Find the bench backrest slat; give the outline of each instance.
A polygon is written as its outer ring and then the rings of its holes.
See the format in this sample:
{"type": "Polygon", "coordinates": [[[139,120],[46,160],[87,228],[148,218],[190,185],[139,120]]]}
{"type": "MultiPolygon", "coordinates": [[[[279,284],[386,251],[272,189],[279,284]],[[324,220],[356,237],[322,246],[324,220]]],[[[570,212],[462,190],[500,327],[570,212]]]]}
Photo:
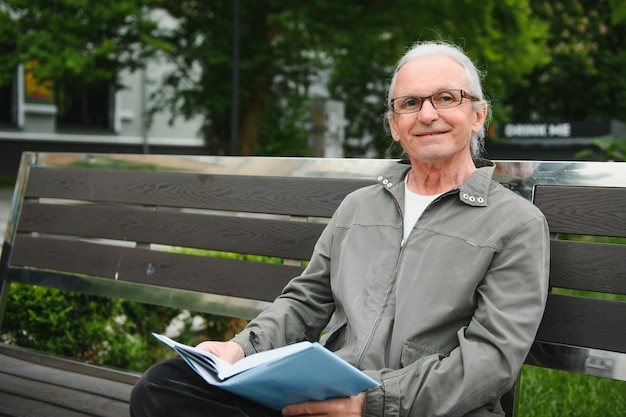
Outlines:
{"type": "Polygon", "coordinates": [[[122,281],[166,287],[268,301],[273,300],[280,292],[288,280],[302,271],[302,267],[279,264],[248,262],[218,258],[152,251],[127,247],[103,245],[87,242],[17,236],[11,259],[12,266],[28,265],[29,269],[24,273],[37,274],[36,268],[58,271],[70,271],[75,274],[81,274],[122,281]]]}
{"type": "Polygon", "coordinates": [[[266,219],[236,216],[203,214],[177,211],[157,211],[138,206],[108,206],[84,204],[74,205],[24,202],[18,229],[23,233],[37,233],[51,235],[107,239],[129,242],[149,243],[184,247],[304,260],[308,260],[316,241],[324,227],[324,223],[316,223],[301,221],[291,221],[287,218],[266,219]]]}
{"type": "Polygon", "coordinates": [[[626,326],[623,321],[626,316],[626,303],[622,302],[581,297],[577,297],[555,294],[550,294],[543,320],[536,338],[537,341],[558,344],[579,346],[616,352],[626,353],[626,326]]]}
{"type": "Polygon", "coordinates": [[[372,180],[325,178],[302,178],[296,181],[288,177],[280,177],[217,175],[197,173],[173,173],[161,172],[59,169],[32,168],[30,172],[28,186],[25,191],[25,197],[72,199],[88,201],[163,206],[187,208],[235,211],[245,212],[328,217],[332,215],[338,203],[347,193],[368,184],[373,184],[372,180]]]}
{"type": "Polygon", "coordinates": [[[623,188],[538,185],[535,189],[533,203],[539,207],[546,216],[552,232],[586,235],[613,236],[626,237],[626,192],[623,188]]]}
{"type": "Polygon", "coordinates": [[[551,266],[550,281],[552,286],[558,288],[566,288],[575,290],[626,295],[626,245],[554,240],[551,243],[551,266]]]}

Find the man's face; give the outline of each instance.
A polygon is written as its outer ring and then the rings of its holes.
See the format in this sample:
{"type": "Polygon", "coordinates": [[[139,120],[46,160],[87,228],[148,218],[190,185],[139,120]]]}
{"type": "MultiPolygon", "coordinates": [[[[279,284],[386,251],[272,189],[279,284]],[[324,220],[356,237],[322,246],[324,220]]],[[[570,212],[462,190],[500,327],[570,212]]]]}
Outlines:
{"type": "MultiPolygon", "coordinates": [[[[412,161],[419,163],[435,163],[454,164],[470,156],[470,144],[471,134],[481,130],[486,117],[486,107],[482,105],[480,111],[473,108],[471,99],[463,99],[459,106],[443,109],[435,109],[430,101],[424,100],[421,110],[413,113],[399,114],[393,113],[389,119],[390,126],[393,139],[399,142],[412,161]]],[[[398,72],[392,97],[411,96],[428,96],[438,91],[450,89],[462,89],[470,95],[469,85],[462,66],[454,60],[445,56],[433,56],[415,59],[404,64],[398,72]]]]}

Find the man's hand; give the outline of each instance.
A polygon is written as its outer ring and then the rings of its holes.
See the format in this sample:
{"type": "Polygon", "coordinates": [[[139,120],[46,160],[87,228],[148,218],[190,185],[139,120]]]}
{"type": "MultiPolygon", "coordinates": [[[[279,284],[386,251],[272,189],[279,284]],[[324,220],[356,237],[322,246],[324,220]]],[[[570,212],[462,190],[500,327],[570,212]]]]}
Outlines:
{"type": "Polygon", "coordinates": [[[231,364],[241,359],[245,356],[244,352],[241,346],[234,342],[229,342],[206,341],[199,343],[196,347],[203,350],[207,351],[219,357],[225,361],[231,364]]]}
{"type": "Polygon", "coordinates": [[[283,416],[302,416],[347,417],[361,417],[365,394],[361,393],[355,396],[342,398],[337,398],[321,401],[313,401],[293,404],[286,406],[282,409],[283,416]]]}

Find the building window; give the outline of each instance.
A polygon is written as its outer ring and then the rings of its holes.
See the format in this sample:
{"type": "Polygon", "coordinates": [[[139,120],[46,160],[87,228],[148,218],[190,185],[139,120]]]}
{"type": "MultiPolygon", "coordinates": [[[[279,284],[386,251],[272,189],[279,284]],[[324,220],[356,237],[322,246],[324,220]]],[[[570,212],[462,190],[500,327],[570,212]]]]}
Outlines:
{"type": "Polygon", "coordinates": [[[114,127],[114,88],[111,82],[83,83],[62,83],[56,82],[54,90],[54,99],[58,109],[56,121],[58,130],[103,131],[111,132],[114,127]]]}
{"type": "Polygon", "coordinates": [[[16,77],[12,77],[14,78],[7,84],[0,86],[0,125],[9,126],[17,126],[17,86],[16,77]]]}
{"type": "MultiPolygon", "coordinates": [[[[18,118],[18,69],[16,65],[12,75],[8,74],[3,75],[9,75],[8,79],[2,77],[2,81],[0,84],[0,125],[5,126],[17,126],[18,118]]],[[[0,43],[0,54],[7,56],[9,61],[12,53],[15,51],[16,45],[14,41],[1,40],[0,43]]]]}

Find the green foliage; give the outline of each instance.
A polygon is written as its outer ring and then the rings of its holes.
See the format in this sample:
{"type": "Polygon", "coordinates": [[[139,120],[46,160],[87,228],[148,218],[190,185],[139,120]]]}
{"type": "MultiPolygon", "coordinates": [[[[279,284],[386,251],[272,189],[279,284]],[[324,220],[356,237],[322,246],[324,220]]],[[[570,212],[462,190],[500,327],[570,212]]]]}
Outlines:
{"type": "Polygon", "coordinates": [[[596,138],[591,141],[591,145],[599,152],[599,154],[592,149],[586,149],[579,152],[575,155],[575,158],[580,159],[589,158],[587,157],[595,156],[604,161],[626,161],[626,138],[615,139],[609,136],[598,138],[596,138]]]}
{"type": "MultiPolygon", "coordinates": [[[[343,37],[338,38],[344,42],[334,47],[333,69],[329,85],[331,96],[346,102],[346,113],[349,120],[346,136],[354,139],[372,137],[367,146],[379,156],[387,155],[390,143],[389,136],[381,126],[386,107],[384,99],[393,67],[406,48],[418,40],[445,40],[461,45],[487,74],[484,86],[489,97],[502,97],[508,85],[523,82],[525,75],[548,58],[543,53],[547,30],[545,22],[529,19],[531,11],[527,1],[484,1],[480,2],[456,1],[422,2],[419,7],[414,7],[414,2],[397,0],[392,2],[373,2],[361,8],[348,25],[342,25],[343,37]]],[[[498,102],[494,102],[494,118],[501,119],[509,110],[498,102]]],[[[354,156],[363,155],[364,149],[354,149],[354,156]]]]}
{"type": "Polygon", "coordinates": [[[612,23],[615,24],[622,22],[626,22],[626,2],[619,0],[609,0],[612,8],[612,23]]]}
{"type": "MultiPolygon", "coordinates": [[[[528,1],[490,0],[478,3],[463,1],[425,2],[416,7],[413,1],[405,0],[363,2],[359,0],[341,1],[291,2],[286,9],[284,1],[241,2],[238,10],[234,10],[232,2],[224,0],[207,3],[198,0],[166,1],[163,7],[181,23],[164,38],[172,47],[166,55],[175,67],[164,77],[164,85],[157,93],[158,108],[166,108],[176,115],[205,117],[205,136],[212,145],[211,153],[229,153],[233,57],[233,20],[236,12],[239,19],[240,56],[239,77],[240,123],[239,154],[301,155],[309,152],[304,139],[309,133],[311,100],[324,98],[344,100],[348,120],[347,137],[359,140],[366,137],[371,139],[350,149],[349,156],[361,156],[369,149],[382,157],[391,143],[381,124],[385,108],[384,98],[391,69],[406,47],[417,40],[446,39],[463,45],[489,73],[487,88],[490,95],[502,95],[505,85],[522,81],[525,74],[547,59],[543,51],[546,23],[528,19],[530,12],[528,1]],[[312,91],[311,86],[323,87],[312,91]]],[[[505,111],[503,106],[494,113],[499,114],[505,111]]]]}
{"type": "Polygon", "coordinates": [[[550,60],[538,66],[526,77],[526,83],[510,85],[505,96],[512,109],[511,117],[518,122],[537,121],[584,120],[626,120],[626,78],[622,75],[626,64],[626,20],[614,20],[613,13],[621,9],[610,0],[569,0],[549,2],[542,0],[531,0],[532,19],[549,23],[549,37],[545,53],[550,60]]]}
{"type": "Polygon", "coordinates": [[[32,71],[39,80],[82,82],[114,81],[119,71],[125,68],[133,70],[141,65],[144,59],[158,49],[165,49],[169,46],[158,38],[156,23],[145,16],[145,9],[159,6],[162,0],[126,0],[111,2],[100,2],[88,0],[4,0],[0,9],[0,43],[3,52],[0,56],[0,86],[9,82],[18,63],[38,62],[32,71]]]}
{"type": "Polygon", "coordinates": [[[626,120],[626,79],[621,75],[626,64],[626,14],[623,0],[570,0],[551,2],[540,0],[487,0],[479,2],[448,0],[421,3],[417,8],[412,0],[371,1],[351,0],[342,1],[290,2],[287,8],[284,0],[240,2],[237,10],[231,0],[125,0],[105,3],[86,0],[5,0],[0,12],[0,85],[9,81],[18,62],[39,62],[33,69],[37,77],[61,83],[112,81],[121,69],[136,69],[156,53],[170,68],[157,83],[153,110],[168,109],[174,117],[204,118],[203,132],[211,154],[229,154],[231,130],[234,20],[237,15],[240,54],[239,75],[238,154],[306,155],[312,152],[308,144],[311,101],[318,99],[342,100],[346,105],[347,156],[390,155],[390,140],[383,126],[384,98],[391,70],[405,48],[417,40],[443,39],[462,45],[486,73],[485,88],[493,102],[495,123],[508,120],[626,120]],[[177,25],[159,25],[163,14],[150,13],[156,9],[174,18],[177,25]]]}
{"type": "Polygon", "coordinates": [[[168,318],[162,307],[144,307],[112,299],[32,286],[12,284],[2,330],[2,339],[6,342],[28,348],[98,364],[106,364],[115,367],[138,371],[143,370],[161,356],[154,348],[157,344],[142,336],[162,327],[168,318]]]}
{"type": "Polygon", "coordinates": [[[188,312],[182,313],[177,309],[76,293],[27,285],[12,284],[9,295],[9,301],[0,333],[3,342],[31,349],[102,365],[139,372],[146,370],[150,365],[166,358],[175,356],[172,351],[151,336],[151,332],[163,332],[175,317],[181,317],[182,323],[181,333],[177,338],[185,343],[196,343],[201,340],[212,339],[220,340],[231,336],[245,325],[245,321],[207,314],[188,312]],[[199,315],[207,324],[203,332],[192,331],[192,318],[199,315]]]}
{"type": "Polygon", "coordinates": [[[522,371],[520,390],[521,390],[518,415],[524,417],[587,417],[591,416],[620,417],[626,415],[626,382],[534,367],[525,365],[522,371]]]}

